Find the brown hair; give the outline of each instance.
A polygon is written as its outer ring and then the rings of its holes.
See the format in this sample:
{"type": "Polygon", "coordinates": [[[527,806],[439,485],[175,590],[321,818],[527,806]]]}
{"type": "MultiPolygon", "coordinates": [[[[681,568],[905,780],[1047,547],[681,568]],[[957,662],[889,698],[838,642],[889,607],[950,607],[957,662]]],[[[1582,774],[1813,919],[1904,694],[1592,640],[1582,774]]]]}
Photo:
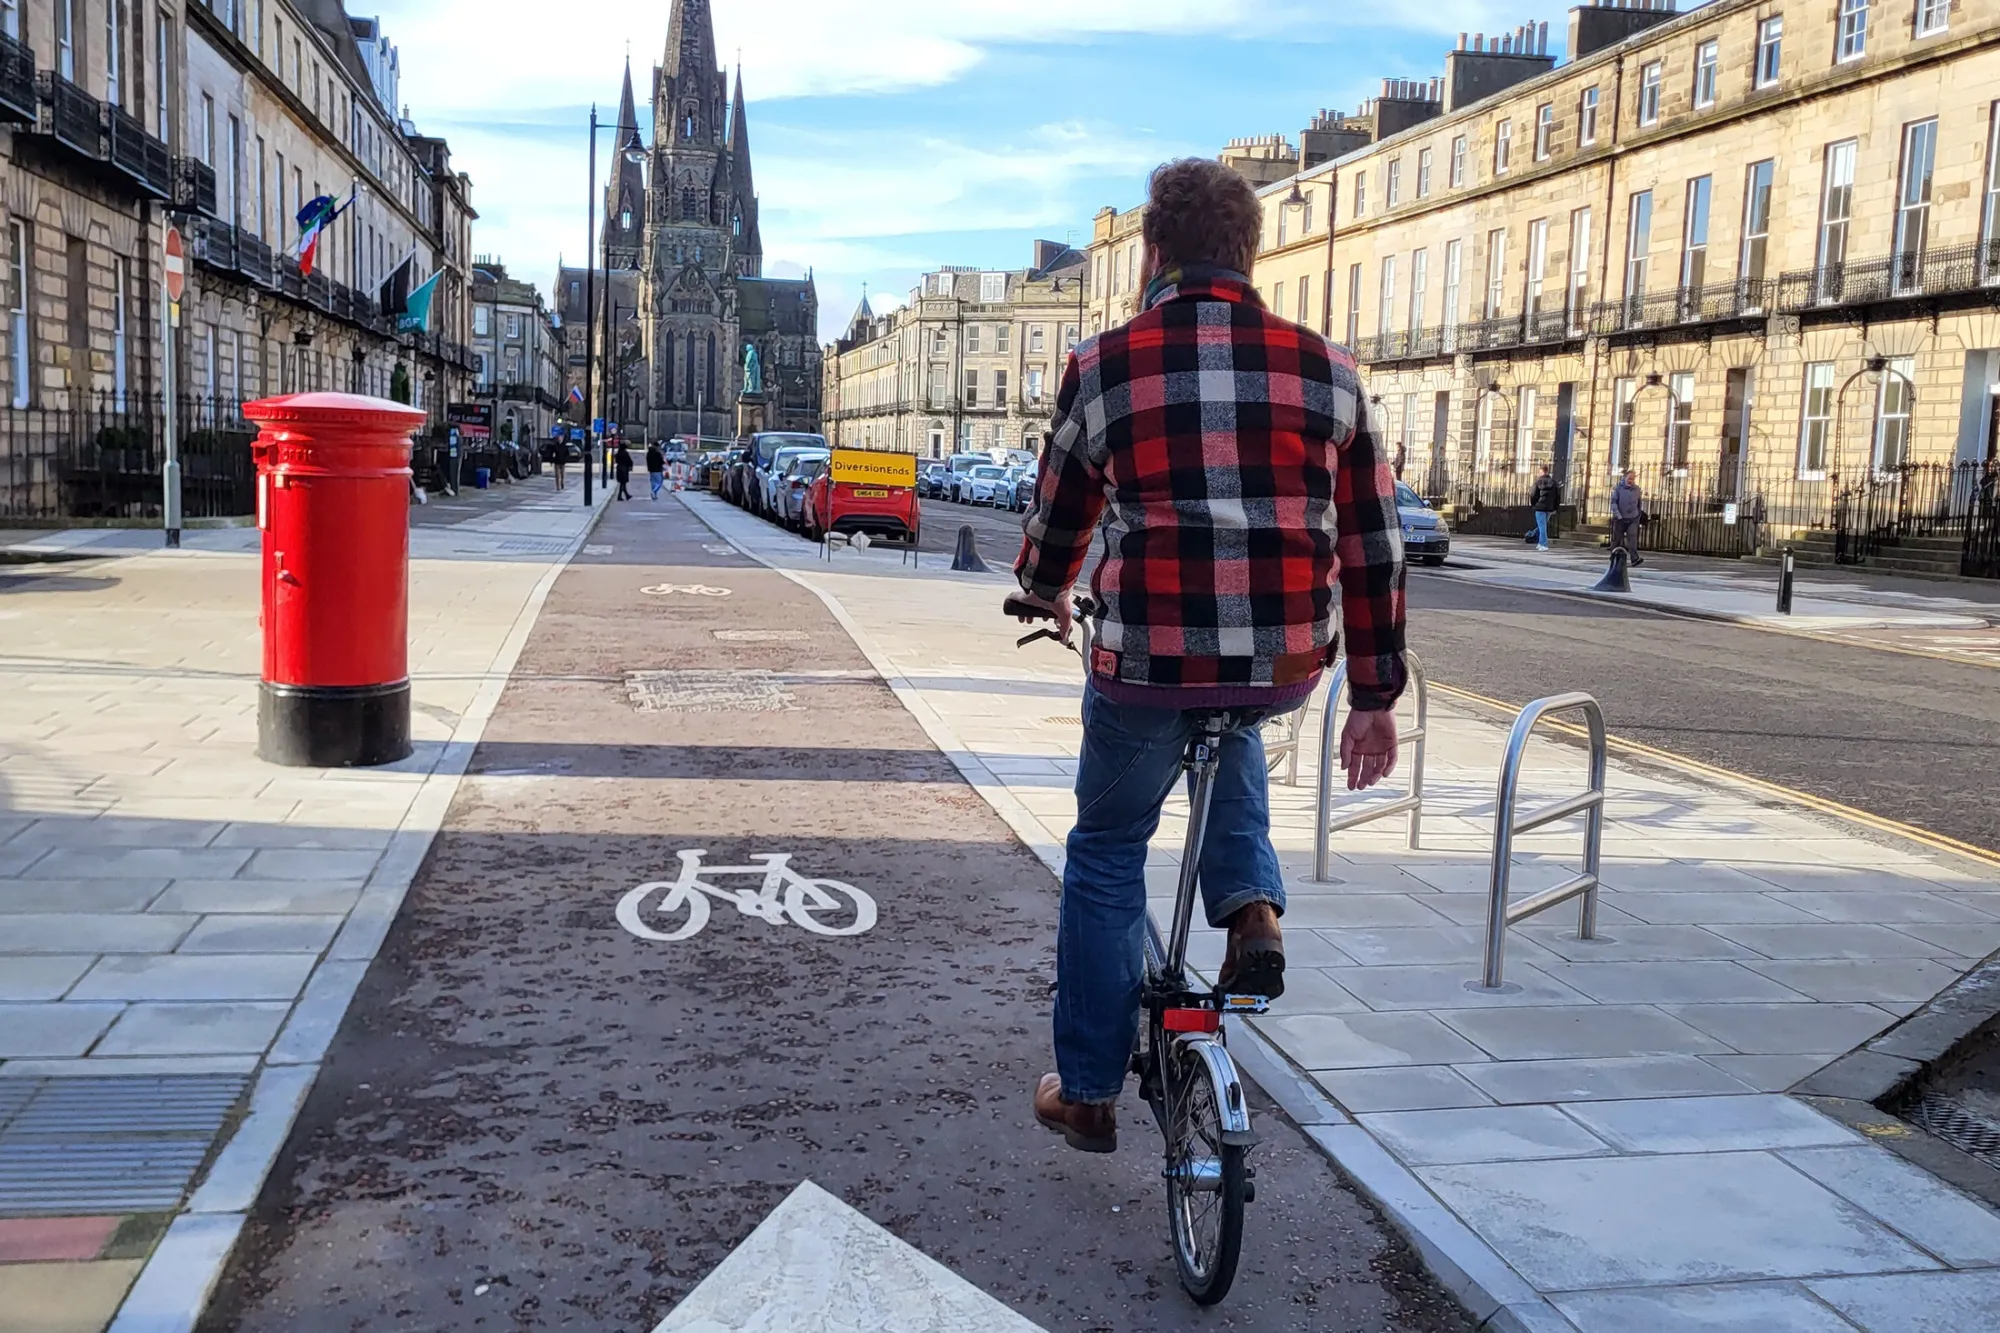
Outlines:
{"type": "Polygon", "coordinates": [[[1249,183],[1235,171],[1212,159],[1187,158],[1168,162],[1157,169],[1150,179],[1148,204],[1143,220],[1143,239],[1157,250],[1163,267],[1190,264],[1214,264],[1246,275],[1251,270],[1262,229],[1261,205],[1249,183]]]}

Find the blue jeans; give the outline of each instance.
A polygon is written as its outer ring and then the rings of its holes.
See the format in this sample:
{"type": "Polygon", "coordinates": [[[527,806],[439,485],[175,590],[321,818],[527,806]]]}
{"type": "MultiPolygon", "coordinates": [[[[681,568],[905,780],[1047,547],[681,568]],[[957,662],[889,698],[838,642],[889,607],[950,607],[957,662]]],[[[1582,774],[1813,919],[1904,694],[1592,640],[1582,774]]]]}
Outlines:
{"type": "MultiPolygon", "coordinates": [[[[1197,714],[1114,702],[1087,685],[1083,702],[1084,735],[1076,789],[1078,817],[1068,839],[1059,921],[1054,1046],[1064,1099],[1074,1103],[1114,1102],[1122,1088],[1139,1027],[1146,909],[1145,861],[1164,801],[1175,783],[1197,714]]],[[[1267,764],[1261,733],[1255,727],[1224,738],[1201,859],[1199,880],[1208,924],[1220,925],[1239,908],[1257,901],[1270,902],[1281,915],[1286,901],[1280,868],[1269,835],[1267,764]]]]}
{"type": "Polygon", "coordinates": [[[1539,546],[1546,546],[1549,538],[1549,531],[1552,514],[1541,511],[1535,511],[1535,519],[1539,546]]]}
{"type": "Polygon", "coordinates": [[[652,499],[656,499],[661,492],[664,480],[664,473],[654,472],[649,474],[652,499]]]}

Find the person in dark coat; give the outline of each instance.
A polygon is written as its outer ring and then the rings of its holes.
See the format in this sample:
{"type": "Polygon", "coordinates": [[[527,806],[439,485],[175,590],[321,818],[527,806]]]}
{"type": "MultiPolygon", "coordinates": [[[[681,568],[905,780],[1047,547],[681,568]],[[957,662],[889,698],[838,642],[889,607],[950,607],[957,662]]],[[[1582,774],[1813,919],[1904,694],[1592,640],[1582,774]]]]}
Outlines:
{"type": "Polygon", "coordinates": [[[1551,526],[1560,507],[1562,498],[1562,487],[1553,476],[1551,466],[1544,464],[1531,492],[1530,501],[1533,508],[1536,526],[1537,547],[1539,551],[1547,552],[1551,526]]]}
{"type": "Polygon", "coordinates": [[[613,464],[618,486],[617,499],[622,501],[630,498],[628,485],[634,466],[634,460],[624,441],[620,440],[613,456],[613,464]]]}
{"type": "Polygon", "coordinates": [[[665,476],[665,455],[656,442],[648,445],[646,452],[646,465],[650,480],[651,499],[656,501],[663,487],[665,476]]]}

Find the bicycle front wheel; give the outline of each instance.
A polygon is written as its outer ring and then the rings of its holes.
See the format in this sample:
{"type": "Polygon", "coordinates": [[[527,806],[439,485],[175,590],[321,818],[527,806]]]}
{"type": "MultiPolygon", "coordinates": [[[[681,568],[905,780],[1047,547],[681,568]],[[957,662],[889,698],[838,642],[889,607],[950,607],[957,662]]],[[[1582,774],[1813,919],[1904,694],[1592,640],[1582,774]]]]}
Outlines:
{"type": "Polygon", "coordinates": [[[1240,1253],[1247,1188],[1246,1146],[1224,1143],[1222,1105],[1225,1095],[1210,1064],[1188,1045],[1178,1042],[1168,1062],[1168,1147],[1166,1176],[1169,1222],[1178,1273],[1184,1289],[1200,1305],[1221,1302],[1233,1283],[1240,1253]]]}

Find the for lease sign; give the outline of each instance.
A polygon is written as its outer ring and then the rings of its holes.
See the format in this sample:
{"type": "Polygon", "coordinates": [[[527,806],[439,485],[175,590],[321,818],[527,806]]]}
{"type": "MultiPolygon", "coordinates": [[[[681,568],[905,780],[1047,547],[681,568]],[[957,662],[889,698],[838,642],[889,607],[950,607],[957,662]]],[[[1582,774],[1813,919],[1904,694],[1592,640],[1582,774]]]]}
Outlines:
{"type": "Polygon", "coordinates": [[[837,484],[848,484],[899,487],[915,487],[917,459],[914,454],[894,452],[836,448],[831,451],[832,480],[837,484]]]}

